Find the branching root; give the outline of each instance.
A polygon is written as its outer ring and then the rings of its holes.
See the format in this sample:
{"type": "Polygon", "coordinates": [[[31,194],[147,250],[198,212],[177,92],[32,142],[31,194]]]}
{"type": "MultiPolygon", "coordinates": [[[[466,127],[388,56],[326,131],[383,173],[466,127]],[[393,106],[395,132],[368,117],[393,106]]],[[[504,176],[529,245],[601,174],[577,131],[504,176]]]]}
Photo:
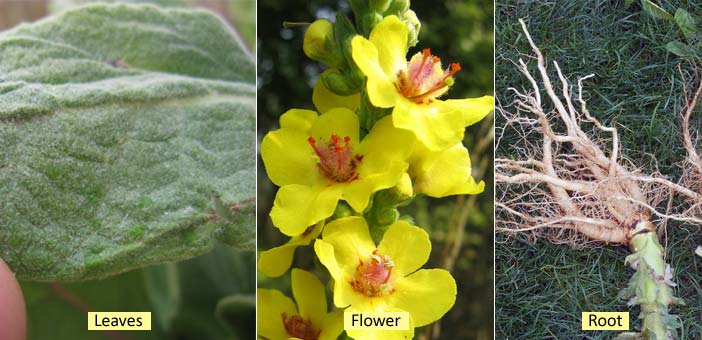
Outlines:
{"type": "MultiPolygon", "coordinates": [[[[514,101],[507,106],[498,105],[496,110],[503,120],[496,139],[498,154],[495,164],[497,231],[508,233],[527,232],[534,236],[546,237],[555,242],[582,246],[594,242],[629,244],[632,230],[638,222],[653,220],[682,220],[689,223],[702,224],[701,214],[694,213],[699,209],[702,190],[696,190],[688,183],[678,184],[655,172],[646,173],[635,166],[622,155],[617,128],[605,126],[589,112],[583,94],[583,82],[594,75],[578,78],[576,94],[556,62],[553,63],[558,80],[555,86],[549,75],[544,57],[528,32],[524,22],[519,20],[536,58],[536,75],[532,75],[526,63],[520,58],[518,68],[532,86],[527,90],[508,89],[516,95],[514,101]],[[679,196],[687,203],[686,207],[669,209],[659,207],[662,202],[671,202],[679,196]]],[[[690,153],[689,167],[697,171],[690,181],[702,186],[702,164],[697,153],[690,153]]],[[[701,84],[691,98],[693,107],[702,92],[701,84]]],[[[690,113],[685,113],[682,121],[689,120],[690,113]]]]}

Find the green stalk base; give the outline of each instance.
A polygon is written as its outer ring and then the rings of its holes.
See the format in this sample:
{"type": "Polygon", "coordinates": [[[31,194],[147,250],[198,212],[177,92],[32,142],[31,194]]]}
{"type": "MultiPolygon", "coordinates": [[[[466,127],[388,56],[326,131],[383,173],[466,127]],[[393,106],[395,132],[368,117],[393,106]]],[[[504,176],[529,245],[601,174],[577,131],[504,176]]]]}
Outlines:
{"type": "Polygon", "coordinates": [[[629,299],[628,306],[639,305],[642,310],[638,318],[643,320],[642,327],[639,333],[633,332],[623,333],[616,338],[618,339],[670,340],[678,338],[676,330],[679,326],[677,318],[669,313],[669,306],[676,304],[684,305],[684,300],[674,297],[672,287],[676,286],[672,281],[673,273],[670,267],[664,260],[664,250],[658,241],[654,226],[647,221],[638,222],[631,234],[630,245],[634,254],[627,256],[625,263],[629,264],[636,270],[625,289],[620,292],[619,297],[629,299]]]}

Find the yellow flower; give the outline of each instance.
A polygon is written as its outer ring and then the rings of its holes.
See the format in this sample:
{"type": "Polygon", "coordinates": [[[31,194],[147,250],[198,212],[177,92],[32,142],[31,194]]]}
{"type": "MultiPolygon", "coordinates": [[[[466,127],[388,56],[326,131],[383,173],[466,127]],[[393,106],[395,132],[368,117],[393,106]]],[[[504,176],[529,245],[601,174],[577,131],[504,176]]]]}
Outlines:
{"type": "Polygon", "coordinates": [[[396,127],[412,131],[421,142],[430,150],[440,150],[448,148],[462,140],[465,126],[475,123],[487,115],[495,107],[492,95],[479,98],[448,100],[444,101],[437,99],[446,93],[453,82],[452,76],[461,69],[459,63],[452,63],[447,69],[443,69],[439,58],[432,55],[428,48],[416,54],[407,63],[405,56],[407,45],[408,27],[395,16],[387,16],[371,32],[369,39],[359,36],[352,38],[352,58],[367,79],[366,89],[371,103],[375,106],[383,108],[393,107],[393,122],[396,127]]]}
{"type": "Polygon", "coordinates": [[[414,138],[409,132],[394,128],[390,119],[381,119],[363,140],[359,142],[359,123],[357,115],[346,108],[336,108],[318,116],[315,111],[291,109],[280,117],[281,128],[266,134],[261,145],[261,152],[267,173],[272,182],[281,187],[278,191],[270,215],[275,226],[288,236],[299,236],[310,226],[332,215],[339,199],[344,199],[357,213],[365,210],[373,193],[379,190],[395,186],[408,168],[407,159],[412,150],[414,138]]]}
{"type": "MultiPolygon", "coordinates": [[[[399,220],[389,226],[378,246],[372,241],[366,221],[360,217],[347,217],[330,222],[323,231],[323,237],[315,242],[315,252],[334,280],[334,304],[340,308],[347,307],[346,312],[407,311],[415,327],[423,326],[439,319],[454,305],[456,294],[456,283],[448,271],[440,269],[419,269],[428,259],[432,246],[427,233],[422,229],[399,220]]],[[[350,337],[357,337],[349,331],[350,337]]]]}
{"type": "Polygon", "coordinates": [[[304,340],[335,340],[343,332],[343,312],[339,311],[328,313],[324,287],[317,277],[308,272],[294,268],[292,272],[292,293],[297,305],[290,299],[277,290],[257,289],[258,309],[258,333],[260,337],[271,340],[299,339],[304,340]]]}
{"type": "Polygon", "coordinates": [[[443,197],[452,195],[471,194],[477,194],[483,192],[485,185],[483,181],[476,183],[471,174],[471,164],[468,151],[460,142],[449,148],[441,151],[432,151],[421,145],[416,145],[413,153],[410,157],[410,164],[409,173],[413,180],[414,193],[423,193],[432,197],[443,197]]]}
{"type": "Polygon", "coordinates": [[[278,277],[284,274],[289,268],[291,266],[295,250],[299,247],[309,245],[314,239],[318,237],[322,230],[323,226],[323,221],[315,225],[310,227],[301,234],[297,236],[292,237],[288,242],[283,245],[261,252],[258,265],[260,271],[265,275],[269,277],[278,277]]]}

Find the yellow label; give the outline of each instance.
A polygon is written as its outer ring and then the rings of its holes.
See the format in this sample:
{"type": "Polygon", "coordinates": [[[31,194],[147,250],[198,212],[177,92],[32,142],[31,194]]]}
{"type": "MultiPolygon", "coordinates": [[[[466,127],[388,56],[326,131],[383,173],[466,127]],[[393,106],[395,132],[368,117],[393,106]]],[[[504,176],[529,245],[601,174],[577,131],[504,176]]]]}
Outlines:
{"type": "Polygon", "coordinates": [[[629,312],[582,312],[582,330],[629,330],[629,312]]]}
{"type": "Polygon", "coordinates": [[[151,312],[88,312],[88,330],[151,330],[151,312]]]}
{"type": "Polygon", "coordinates": [[[409,330],[409,312],[344,312],[344,330],[409,330]]]}

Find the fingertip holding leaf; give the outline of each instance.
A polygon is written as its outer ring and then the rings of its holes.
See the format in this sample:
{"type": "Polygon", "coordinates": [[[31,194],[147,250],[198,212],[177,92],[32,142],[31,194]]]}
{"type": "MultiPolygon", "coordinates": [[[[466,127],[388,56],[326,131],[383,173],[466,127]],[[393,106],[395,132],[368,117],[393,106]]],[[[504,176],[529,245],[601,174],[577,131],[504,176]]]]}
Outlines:
{"type": "Polygon", "coordinates": [[[253,58],[220,19],[204,11],[159,8],[151,5],[99,4],[81,7],[0,34],[0,68],[4,73],[0,80],[0,194],[7,203],[0,206],[0,253],[21,279],[47,281],[101,278],[148,264],[185,259],[207,252],[217,240],[248,249],[253,245],[254,221],[251,197],[255,196],[255,70],[253,58]],[[232,208],[230,218],[220,217],[211,193],[215,193],[222,206],[232,208]]]}
{"type": "Polygon", "coordinates": [[[0,302],[2,306],[0,309],[0,325],[4,325],[0,329],[0,339],[11,340],[22,340],[26,338],[26,309],[22,292],[18,283],[9,267],[0,258],[0,302]]]}

